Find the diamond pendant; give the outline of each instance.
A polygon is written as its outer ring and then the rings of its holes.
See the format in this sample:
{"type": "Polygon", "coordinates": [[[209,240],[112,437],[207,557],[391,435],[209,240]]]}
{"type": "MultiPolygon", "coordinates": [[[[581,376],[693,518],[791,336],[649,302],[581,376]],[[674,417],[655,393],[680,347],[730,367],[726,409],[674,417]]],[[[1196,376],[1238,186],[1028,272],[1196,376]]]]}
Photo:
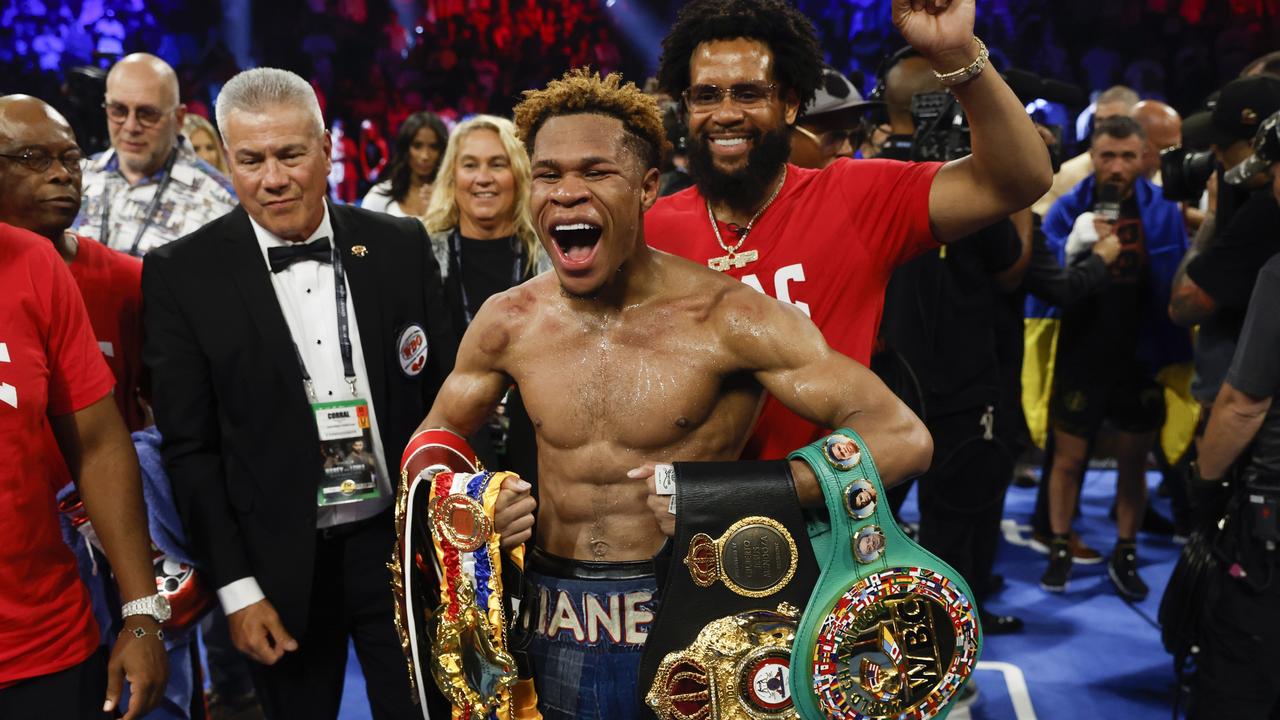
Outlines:
{"type": "Polygon", "coordinates": [[[716,271],[725,272],[732,268],[737,269],[744,268],[747,264],[758,260],[758,251],[753,249],[743,253],[737,253],[729,252],[727,255],[708,259],[707,263],[708,267],[716,271]]]}

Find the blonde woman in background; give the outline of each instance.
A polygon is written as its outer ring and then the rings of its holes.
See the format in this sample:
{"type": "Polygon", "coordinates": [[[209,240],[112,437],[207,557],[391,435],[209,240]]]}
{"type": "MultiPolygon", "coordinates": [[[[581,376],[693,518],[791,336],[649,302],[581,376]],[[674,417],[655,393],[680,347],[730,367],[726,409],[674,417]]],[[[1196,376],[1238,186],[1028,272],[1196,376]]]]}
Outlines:
{"type": "MultiPolygon", "coordinates": [[[[480,114],[457,125],[446,146],[424,220],[443,276],[445,298],[452,310],[454,324],[460,338],[484,301],[552,267],[539,242],[529,211],[531,164],[510,120],[480,114]]],[[[536,452],[532,427],[517,392],[511,392],[488,427],[469,440],[486,467],[515,471],[525,480],[536,480],[536,452]]]]}
{"type": "Polygon", "coordinates": [[[219,135],[212,125],[207,119],[193,113],[187,113],[183,122],[182,132],[186,137],[196,154],[225,176],[227,171],[224,149],[219,135]]]}

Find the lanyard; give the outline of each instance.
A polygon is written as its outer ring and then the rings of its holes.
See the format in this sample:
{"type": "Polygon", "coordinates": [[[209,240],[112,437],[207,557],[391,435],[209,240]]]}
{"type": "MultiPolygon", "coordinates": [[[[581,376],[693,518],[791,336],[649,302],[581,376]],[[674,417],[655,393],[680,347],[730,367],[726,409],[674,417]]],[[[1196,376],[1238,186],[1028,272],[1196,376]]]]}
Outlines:
{"type": "MultiPolygon", "coordinates": [[[[148,206],[146,213],[134,239],[128,254],[135,256],[139,255],[138,251],[142,238],[152,221],[160,203],[161,198],[172,178],[172,169],[177,157],[178,152],[175,147],[164,167],[163,173],[153,197],[148,206]]],[[[104,204],[101,223],[101,241],[103,245],[109,246],[110,227],[110,207],[115,198],[108,198],[104,204]]]]}
{"type": "MultiPolygon", "coordinates": [[[[347,289],[345,285],[345,277],[338,245],[335,240],[331,248],[331,257],[334,276],[335,300],[338,323],[339,342],[343,365],[344,377],[350,387],[353,398],[357,395],[352,346],[350,338],[347,302],[347,289]]],[[[295,342],[294,348],[302,373],[307,394],[312,401],[316,399],[312,378],[295,342]]]]}
{"type": "MultiPolygon", "coordinates": [[[[459,230],[456,226],[451,235],[451,259],[458,281],[466,325],[470,325],[473,319],[462,271],[461,235],[459,230]]],[[[524,250],[524,245],[516,240],[517,249],[514,255],[512,274],[512,279],[509,287],[514,287],[520,283],[522,276],[522,269],[524,250]]]]}

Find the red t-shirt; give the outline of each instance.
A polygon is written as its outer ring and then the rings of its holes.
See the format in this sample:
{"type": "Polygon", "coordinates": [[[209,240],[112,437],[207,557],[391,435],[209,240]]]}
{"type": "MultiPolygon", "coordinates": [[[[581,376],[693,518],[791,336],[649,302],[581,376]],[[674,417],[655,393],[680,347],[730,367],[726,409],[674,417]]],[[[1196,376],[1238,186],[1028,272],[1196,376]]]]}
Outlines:
{"type": "Polygon", "coordinates": [[[141,260],[106,247],[91,238],[78,236],[79,250],[69,268],[83,298],[97,342],[116,380],[115,399],[130,432],[145,428],[145,416],[137,395],[142,373],[141,350],[142,335],[141,326],[141,260]]]}
{"type": "MultiPolygon", "coordinates": [[[[884,290],[895,267],[936,245],[929,226],[928,191],[942,163],[905,163],[887,160],[841,160],[821,171],[788,165],[786,182],[771,206],[760,217],[738,252],[757,251],[760,259],[741,268],[730,268],[728,274],[777,299],[796,305],[813,320],[833,349],[868,365],[883,306],[884,290]]],[[[645,236],[650,246],[705,264],[709,259],[726,255],[713,234],[705,202],[695,186],[659,200],[645,216],[645,236]]],[[[779,458],[815,439],[826,430],[799,418],[770,397],[742,456],[746,459],[779,458]]],[[[721,237],[730,248],[737,243],[738,235],[720,222],[721,237]]]]}
{"type": "Polygon", "coordinates": [[[88,594],[78,575],[76,561],[61,536],[54,493],[54,472],[65,472],[62,459],[48,456],[49,417],[76,413],[110,394],[114,381],[95,340],[81,296],[65,264],[46,238],[0,223],[0,459],[0,620],[0,686],[69,668],[85,660],[98,646],[98,629],[91,612],[88,594]]]}

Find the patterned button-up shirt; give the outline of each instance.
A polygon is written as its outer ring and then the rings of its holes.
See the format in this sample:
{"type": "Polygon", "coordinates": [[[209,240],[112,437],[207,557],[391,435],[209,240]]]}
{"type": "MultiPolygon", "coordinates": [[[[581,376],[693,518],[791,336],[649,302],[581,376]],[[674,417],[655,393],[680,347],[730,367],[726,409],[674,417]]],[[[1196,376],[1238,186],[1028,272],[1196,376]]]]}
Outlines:
{"type": "Polygon", "coordinates": [[[131,186],[119,169],[119,160],[114,150],[108,150],[87,162],[84,169],[82,206],[73,226],[78,233],[97,239],[115,250],[140,255],[190,233],[233,209],[238,204],[232,186],[216,169],[197,156],[185,139],[178,138],[169,182],[165,182],[165,168],[131,186]],[[148,222],[148,213],[161,186],[163,191],[148,222]],[[105,234],[103,228],[104,219],[108,225],[105,234]]]}

